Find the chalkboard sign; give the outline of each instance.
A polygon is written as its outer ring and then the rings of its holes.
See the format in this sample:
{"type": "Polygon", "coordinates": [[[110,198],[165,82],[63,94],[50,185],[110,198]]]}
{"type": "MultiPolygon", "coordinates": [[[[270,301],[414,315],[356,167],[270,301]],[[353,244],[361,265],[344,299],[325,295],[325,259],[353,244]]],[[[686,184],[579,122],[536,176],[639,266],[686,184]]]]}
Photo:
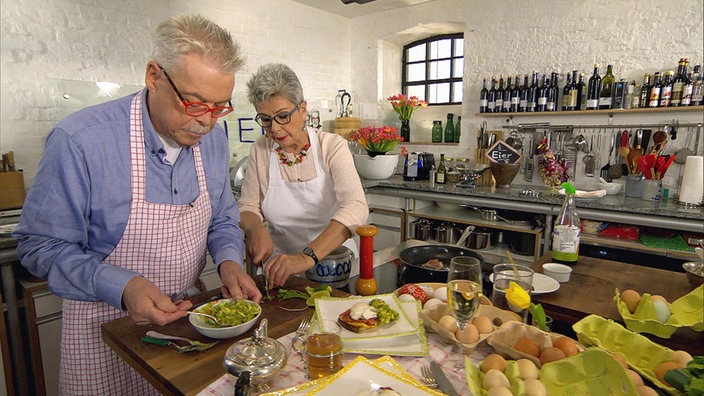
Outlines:
{"type": "Polygon", "coordinates": [[[502,140],[500,140],[487,149],[486,156],[490,161],[498,163],[507,164],[512,164],[516,163],[521,160],[522,154],[511,146],[506,143],[502,140]]]}

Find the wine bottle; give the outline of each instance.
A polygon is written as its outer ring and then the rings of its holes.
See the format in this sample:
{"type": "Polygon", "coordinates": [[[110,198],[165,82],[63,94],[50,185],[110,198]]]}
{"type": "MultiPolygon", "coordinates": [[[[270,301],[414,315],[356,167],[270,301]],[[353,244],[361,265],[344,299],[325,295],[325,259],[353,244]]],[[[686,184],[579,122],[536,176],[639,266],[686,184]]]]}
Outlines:
{"type": "MultiPolygon", "coordinates": [[[[580,106],[581,106],[580,88],[578,80],[577,81],[578,75],[578,71],[573,69],[572,74],[572,84],[569,91],[568,106],[568,110],[581,110],[580,106]]],[[[583,80],[581,77],[580,80],[581,84],[583,85],[583,80]]]]}
{"type": "Polygon", "coordinates": [[[496,105],[496,87],[495,85],[496,81],[492,76],[491,83],[491,87],[489,91],[487,112],[489,113],[493,113],[496,105]]]}
{"type": "Polygon", "coordinates": [[[639,108],[640,106],[640,96],[641,86],[635,84],[635,80],[633,80],[632,83],[634,87],[631,99],[631,108],[639,108]]]}
{"type": "Polygon", "coordinates": [[[528,97],[528,102],[526,110],[528,112],[533,112],[537,111],[537,103],[539,95],[538,76],[537,71],[533,71],[532,80],[531,84],[529,88],[528,97]]]}
{"type": "Polygon", "coordinates": [[[680,106],[682,101],[682,96],[685,83],[687,76],[687,72],[685,68],[685,58],[681,58],[678,64],[678,68],[675,76],[673,82],[671,98],[670,105],[674,107],[680,106]]]}
{"type": "Polygon", "coordinates": [[[650,74],[646,73],[644,76],[643,81],[640,92],[640,96],[639,107],[641,108],[645,108],[649,107],[650,92],[651,88],[650,81],[650,74]]]}
{"type": "Polygon", "coordinates": [[[566,73],[566,82],[563,88],[563,91],[561,105],[561,109],[562,111],[573,110],[569,105],[570,105],[570,92],[572,88],[571,79],[571,75],[568,71],[568,73],[566,73]]]}
{"type": "Polygon", "coordinates": [[[506,86],[503,92],[503,103],[502,112],[508,112],[510,111],[511,101],[512,89],[511,84],[512,86],[512,81],[511,77],[508,77],[506,86]]]}
{"type": "Polygon", "coordinates": [[[585,73],[580,73],[578,81],[577,96],[577,105],[575,110],[586,110],[587,94],[588,89],[584,81],[585,73]]]}
{"type": "Polygon", "coordinates": [[[694,67],[692,81],[693,81],[692,88],[692,92],[690,106],[697,106],[701,105],[704,101],[704,76],[701,72],[701,65],[695,65],[694,67]]]}
{"type": "Polygon", "coordinates": [[[615,78],[613,74],[613,66],[609,64],[607,67],[607,71],[601,81],[601,87],[599,97],[599,109],[611,109],[613,104],[613,96],[614,92],[615,78]]]}
{"type": "Polygon", "coordinates": [[[446,179],[447,167],[445,161],[445,155],[441,153],[440,158],[440,162],[435,176],[436,178],[436,183],[439,184],[446,184],[446,179]]]}
{"type": "Polygon", "coordinates": [[[529,91],[530,91],[528,83],[528,76],[526,73],[524,76],[524,81],[522,86],[521,86],[519,106],[519,112],[527,112],[528,110],[528,103],[529,91]]]}
{"type": "Polygon", "coordinates": [[[693,87],[693,83],[692,72],[688,70],[689,62],[687,58],[685,58],[683,81],[683,86],[680,103],[680,106],[689,106],[691,103],[691,99],[693,87]]]}
{"type": "Polygon", "coordinates": [[[547,111],[557,111],[557,105],[559,89],[557,80],[559,75],[557,72],[552,72],[551,75],[550,82],[548,88],[548,94],[546,108],[547,111]]]}
{"type": "Polygon", "coordinates": [[[665,73],[665,76],[662,83],[659,107],[666,107],[670,106],[672,94],[674,75],[674,71],[670,70],[665,73]]]}
{"type": "Polygon", "coordinates": [[[662,86],[661,76],[660,72],[655,72],[655,73],[649,96],[648,107],[659,107],[661,90],[662,86]]]}
{"type": "Polygon", "coordinates": [[[457,121],[455,125],[454,137],[454,141],[455,143],[459,143],[460,142],[461,130],[461,116],[457,116],[457,121]]]}
{"type": "Polygon", "coordinates": [[[598,102],[600,93],[601,85],[601,78],[599,75],[599,64],[594,64],[594,70],[593,75],[589,78],[587,96],[586,110],[594,110],[598,109],[598,102]]]}
{"type": "Polygon", "coordinates": [[[447,119],[445,127],[444,138],[444,142],[447,143],[452,143],[455,141],[454,134],[455,133],[454,126],[454,122],[453,120],[454,116],[451,112],[447,114],[447,119]]]}
{"type": "Polygon", "coordinates": [[[537,102],[536,111],[542,112],[547,110],[547,103],[549,88],[549,76],[546,74],[543,75],[542,84],[538,91],[538,98],[537,102]]]}
{"type": "Polygon", "coordinates": [[[511,98],[510,111],[513,112],[518,112],[520,107],[521,93],[521,88],[519,83],[520,81],[520,76],[516,75],[515,79],[515,83],[511,94],[511,98]]]}
{"type": "Polygon", "coordinates": [[[578,262],[580,238],[580,219],[577,212],[574,196],[576,191],[572,184],[564,182],[563,187],[565,190],[565,198],[561,209],[555,221],[552,242],[552,250],[551,255],[553,261],[570,265],[574,265],[578,262]]]}
{"type": "Polygon", "coordinates": [[[435,120],[434,119],[433,124],[431,131],[431,139],[433,143],[442,143],[443,134],[442,125],[440,120],[435,120]]]}
{"type": "Polygon", "coordinates": [[[487,84],[486,77],[483,81],[483,87],[481,91],[480,92],[480,113],[485,113],[487,112],[488,102],[489,91],[487,88],[487,84]]]}
{"type": "Polygon", "coordinates": [[[498,88],[496,90],[495,102],[495,106],[493,112],[498,113],[498,112],[502,112],[503,106],[503,98],[504,90],[503,86],[504,82],[503,77],[501,74],[500,77],[498,84],[498,88]]]}

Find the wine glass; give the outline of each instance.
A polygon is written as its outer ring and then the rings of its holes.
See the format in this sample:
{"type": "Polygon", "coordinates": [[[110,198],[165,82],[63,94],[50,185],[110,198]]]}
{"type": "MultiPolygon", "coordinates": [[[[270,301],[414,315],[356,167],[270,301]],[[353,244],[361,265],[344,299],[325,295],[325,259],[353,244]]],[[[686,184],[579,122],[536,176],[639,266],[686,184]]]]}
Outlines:
{"type": "MultiPolygon", "coordinates": [[[[452,258],[449,266],[447,286],[448,300],[448,304],[451,312],[457,322],[460,331],[464,331],[467,326],[471,321],[479,305],[479,301],[482,293],[482,283],[481,262],[476,258],[468,256],[457,256],[452,258]]],[[[456,359],[450,359],[443,364],[445,371],[454,376],[461,378],[466,378],[465,369],[465,361],[462,342],[458,338],[457,348],[458,350],[456,359]]]]}

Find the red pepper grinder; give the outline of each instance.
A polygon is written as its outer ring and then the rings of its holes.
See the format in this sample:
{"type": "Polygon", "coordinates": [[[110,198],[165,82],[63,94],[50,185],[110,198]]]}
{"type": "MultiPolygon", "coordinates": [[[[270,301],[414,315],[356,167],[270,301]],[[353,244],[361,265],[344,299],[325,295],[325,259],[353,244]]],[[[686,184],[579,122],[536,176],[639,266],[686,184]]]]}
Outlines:
{"type": "Polygon", "coordinates": [[[376,294],[377,290],[377,283],[373,274],[373,239],[377,232],[377,227],[373,225],[362,225],[357,228],[356,232],[360,237],[360,257],[359,261],[360,269],[360,274],[355,283],[355,290],[358,295],[368,296],[376,294]]]}

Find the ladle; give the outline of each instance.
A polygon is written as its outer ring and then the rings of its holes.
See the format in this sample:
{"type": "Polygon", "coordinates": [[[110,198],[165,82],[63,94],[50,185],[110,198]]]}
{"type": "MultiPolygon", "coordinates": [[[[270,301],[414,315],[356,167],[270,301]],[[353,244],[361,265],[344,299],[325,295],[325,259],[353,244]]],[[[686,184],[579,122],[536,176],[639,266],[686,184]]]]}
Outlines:
{"type": "Polygon", "coordinates": [[[584,151],[582,152],[588,153],[589,152],[588,147],[588,143],[584,135],[580,133],[575,139],[574,144],[575,148],[579,151],[584,151]]]}
{"type": "Polygon", "coordinates": [[[459,247],[463,246],[463,244],[468,237],[475,228],[476,227],[469,225],[471,226],[466,227],[455,245],[455,246],[459,247]]]}

